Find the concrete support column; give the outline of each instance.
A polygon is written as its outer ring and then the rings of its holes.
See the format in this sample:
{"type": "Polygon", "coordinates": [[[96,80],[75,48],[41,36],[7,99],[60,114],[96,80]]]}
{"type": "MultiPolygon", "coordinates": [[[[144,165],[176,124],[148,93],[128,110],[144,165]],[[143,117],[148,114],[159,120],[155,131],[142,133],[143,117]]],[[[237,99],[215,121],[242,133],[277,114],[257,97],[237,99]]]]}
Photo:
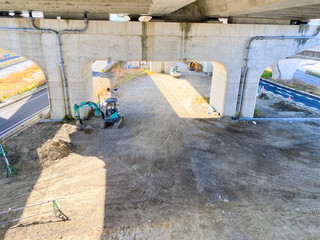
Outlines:
{"type": "MultiPolygon", "coordinates": [[[[69,90],[69,101],[71,110],[71,114],[74,116],[73,108],[74,104],[80,104],[81,102],[94,101],[93,87],[92,68],[92,63],[91,61],[87,63],[83,64],[79,61],[74,60],[73,62],[71,57],[68,61],[67,70],[66,68],[69,90]]],[[[91,108],[82,108],[80,114],[82,118],[87,116],[91,108]]]]}
{"type": "Polygon", "coordinates": [[[253,117],[256,103],[256,99],[260,78],[264,70],[263,68],[257,69],[250,69],[249,67],[247,74],[244,89],[241,107],[240,117],[253,117]]]}
{"type": "Polygon", "coordinates": [[[151,72],[160,73],[162,70],[162,65],[163,65],[161,61],[151,61],[150,64],[150,70],[151,72]]]}
{"type": "MultiPolygon", "coordinates": [[[[46,78],[48,93],[48,97],[50,108],[51,119],[63,119],[66,115],[65,98],[64,93],[62,76],[59,61],[59,57],[56,45],[57,40],[55,35],[51,34],[41,34],[37,35],[41,38],[42,44],[39,46],[38,51],[34,50],[34,52],[42,53],[35,56],[35,62],[41,69],[44,73],[46,78]]],[[[20,47],[24,49],[22,49],[17,52],[23,52],[27,47],[20,47]]]]}
{"type": "Polygon", "coordinates": [[[170,70],[172,66],[173,68],[175,66],[175,62],[170,62],[172,61],[169,62],[165,62],[164,65],[164,71],[166,74],[170,74],[170,70]]]}
{"type": "Polygon", "coordinates": [[[272,78],[276,80],[292,80],[293,76],[297,69],[300,65],[302,60],[300,59],[284,59],[282,60],[281,60],[272,64],[271,66],[272,72],[272,78]]]}
{"type": "Polygon", "coordinates": [[[213,66],[212,62],[201,62],[201,63],[203,67],[203,72],[209,75],[212,75],[213,71],[213,66]]]}
{"type": "Polygon", "coordinates": [[[210,105],[219,113],[224,116],[234,116],[236,111],[236,106],[237,98],[239,87],[239,81],[241,73],[240,68],[230,68],[229,72],[227,67],[221,63],[217,62],[213,62],[213,71],[211,91],[210,98],[210,105]]]}
{"type": "Polygon", "coordinates": [[[271,67],[272,74],[272,78],[276,80],[280,80],[281,78],[281,74],[278,64],[278,62],[274,62],[276,63],[271,64],[270,69],[271,67]]]}
{"type": "Polygon", "coordinates": [[[66,115],[65,100],[64,102],[65,96],[64,98],[63,85],[61,75],[60,67],[56,64],[48,64],[47,67],[49,68],[46,75],[48,94],[49,101],[50,107],[51,119],[63,119],[66,115]]]}

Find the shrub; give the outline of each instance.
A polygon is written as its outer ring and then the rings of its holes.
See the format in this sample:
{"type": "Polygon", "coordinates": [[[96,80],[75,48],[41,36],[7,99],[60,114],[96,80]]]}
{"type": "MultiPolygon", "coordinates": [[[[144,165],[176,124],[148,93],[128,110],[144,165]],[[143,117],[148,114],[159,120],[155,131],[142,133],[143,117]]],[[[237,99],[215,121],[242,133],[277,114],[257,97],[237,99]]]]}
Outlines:
{"type": "Polygon", "coordinates": [[[309,70],[307,70],[306,73],[313,76],[320,78],[320,73],[309,70]]]}
{"type": "Polygon", "coordinates": [[[272,78],[272,72],[271,72],[267,70],[265,70],[261,76],[261,78],[269,79],[272,78]]]}
{"type": "Polygon", "coordinates": [[[41,70],[36,64],[33,65],[19,72],[12,73],[8,76],[4,78],[0,79],[0,94],[2,100],[24,92],[30,90],[34,88],[42,85],[46,83],[45,77],[41,70]]]}

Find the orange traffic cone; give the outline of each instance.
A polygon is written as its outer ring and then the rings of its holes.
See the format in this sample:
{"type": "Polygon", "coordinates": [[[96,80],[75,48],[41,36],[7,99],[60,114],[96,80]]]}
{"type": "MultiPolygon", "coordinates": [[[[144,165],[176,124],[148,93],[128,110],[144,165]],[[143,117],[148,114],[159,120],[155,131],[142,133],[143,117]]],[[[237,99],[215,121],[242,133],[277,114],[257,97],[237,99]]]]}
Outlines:
{"type": "Polygon", "coordinates": [[[261,91],[262,91],[266,90],[264,88],[264,86],[262,86],[261,91]]]}
{"type": "Polygon", "coordinates": [[[288,100],[291,101],[291,96],[289,94],[288,100]]]}

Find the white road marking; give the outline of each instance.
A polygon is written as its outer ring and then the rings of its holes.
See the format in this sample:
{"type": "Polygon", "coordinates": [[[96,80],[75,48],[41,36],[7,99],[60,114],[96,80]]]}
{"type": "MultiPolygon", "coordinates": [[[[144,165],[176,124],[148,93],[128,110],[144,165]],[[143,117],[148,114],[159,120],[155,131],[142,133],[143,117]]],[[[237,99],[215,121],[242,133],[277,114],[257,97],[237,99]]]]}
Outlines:
{"type": "Polygon", "coordinates": [[[19,105],[7,110],[7,111],[0,113],[3,114],[4,114],[13,110],[20,107],[21,106],[25,104],[33,101],[41,97],[42,96],[47,94],[47,92],[43,94],[42,94],[39,96],[33,99],[27,101],[19,105]]]}
{"type": "Polygon", "coordinates": [[[277,92],[281,94],[285,94],[283,92],[276,90],[276,92],[277,92]]]}
{"type": "Polygon", "coordinates": [[[314,99],[307,97],[304,98],[311,100],[315,100],[314,99]]]}
{"type": "Polygon", "coordinates": [[[98,77],[103,73],[99,73],[94,76],[94,77],[98,77]]]}
{"type": "Polygon", "coordinates": [[[302,95],[295,93],[295,95],[302,97],[302,95]]]}

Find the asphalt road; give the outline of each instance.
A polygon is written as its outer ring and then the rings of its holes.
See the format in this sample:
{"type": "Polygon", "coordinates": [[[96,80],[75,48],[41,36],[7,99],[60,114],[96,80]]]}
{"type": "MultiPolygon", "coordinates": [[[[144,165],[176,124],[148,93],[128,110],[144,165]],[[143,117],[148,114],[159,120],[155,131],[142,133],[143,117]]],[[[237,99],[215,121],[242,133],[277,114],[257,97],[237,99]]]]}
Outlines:
{"type": "MultiPolygon", "coordinates": [[[[1,109],[0,110],[0,136],[12,130],[18,126],[32,118],[47,108],[49,108],[47,89],[46,89],[28,97],[11,104],[1,109]]],[[[21,70],[20,68],[25,68],[30,64],[34,63],[30,61],[25,62],[21,63],[11,67],[6,68],[0,71],[0,77],[4,77],[9,73],[21,70]]],[[[98,77],[102,72],[96,72],[92,71],[93,77],[98,77]]]]}
{"type": "Polygon", "coordinates": [[[0,63],[12,60],[19,58],[21,57],[19,56],[14,56],[12,57],[11,57],[3,59],[0,60],[0,63]]]}
{"type": "Polygon", "coordinates": [[[316,110],[320,111],[320,97],[318,98],[292,90],[288,88],[277,85],[270,82],[265,81],[262,79],[260,79],[259,87],[263,86],[266,91],[269,91],[287,98],[290,96],[291,100],[297,102],[302,103],[307,106],[316,110]]]}
{"type": "Polygon", "coordinates": [[[24,122],[32,118],[49,107],[47,89],[43,90],[9,105],[1,109],[0,110],[0,136],[12,130],[24,122]]]}

